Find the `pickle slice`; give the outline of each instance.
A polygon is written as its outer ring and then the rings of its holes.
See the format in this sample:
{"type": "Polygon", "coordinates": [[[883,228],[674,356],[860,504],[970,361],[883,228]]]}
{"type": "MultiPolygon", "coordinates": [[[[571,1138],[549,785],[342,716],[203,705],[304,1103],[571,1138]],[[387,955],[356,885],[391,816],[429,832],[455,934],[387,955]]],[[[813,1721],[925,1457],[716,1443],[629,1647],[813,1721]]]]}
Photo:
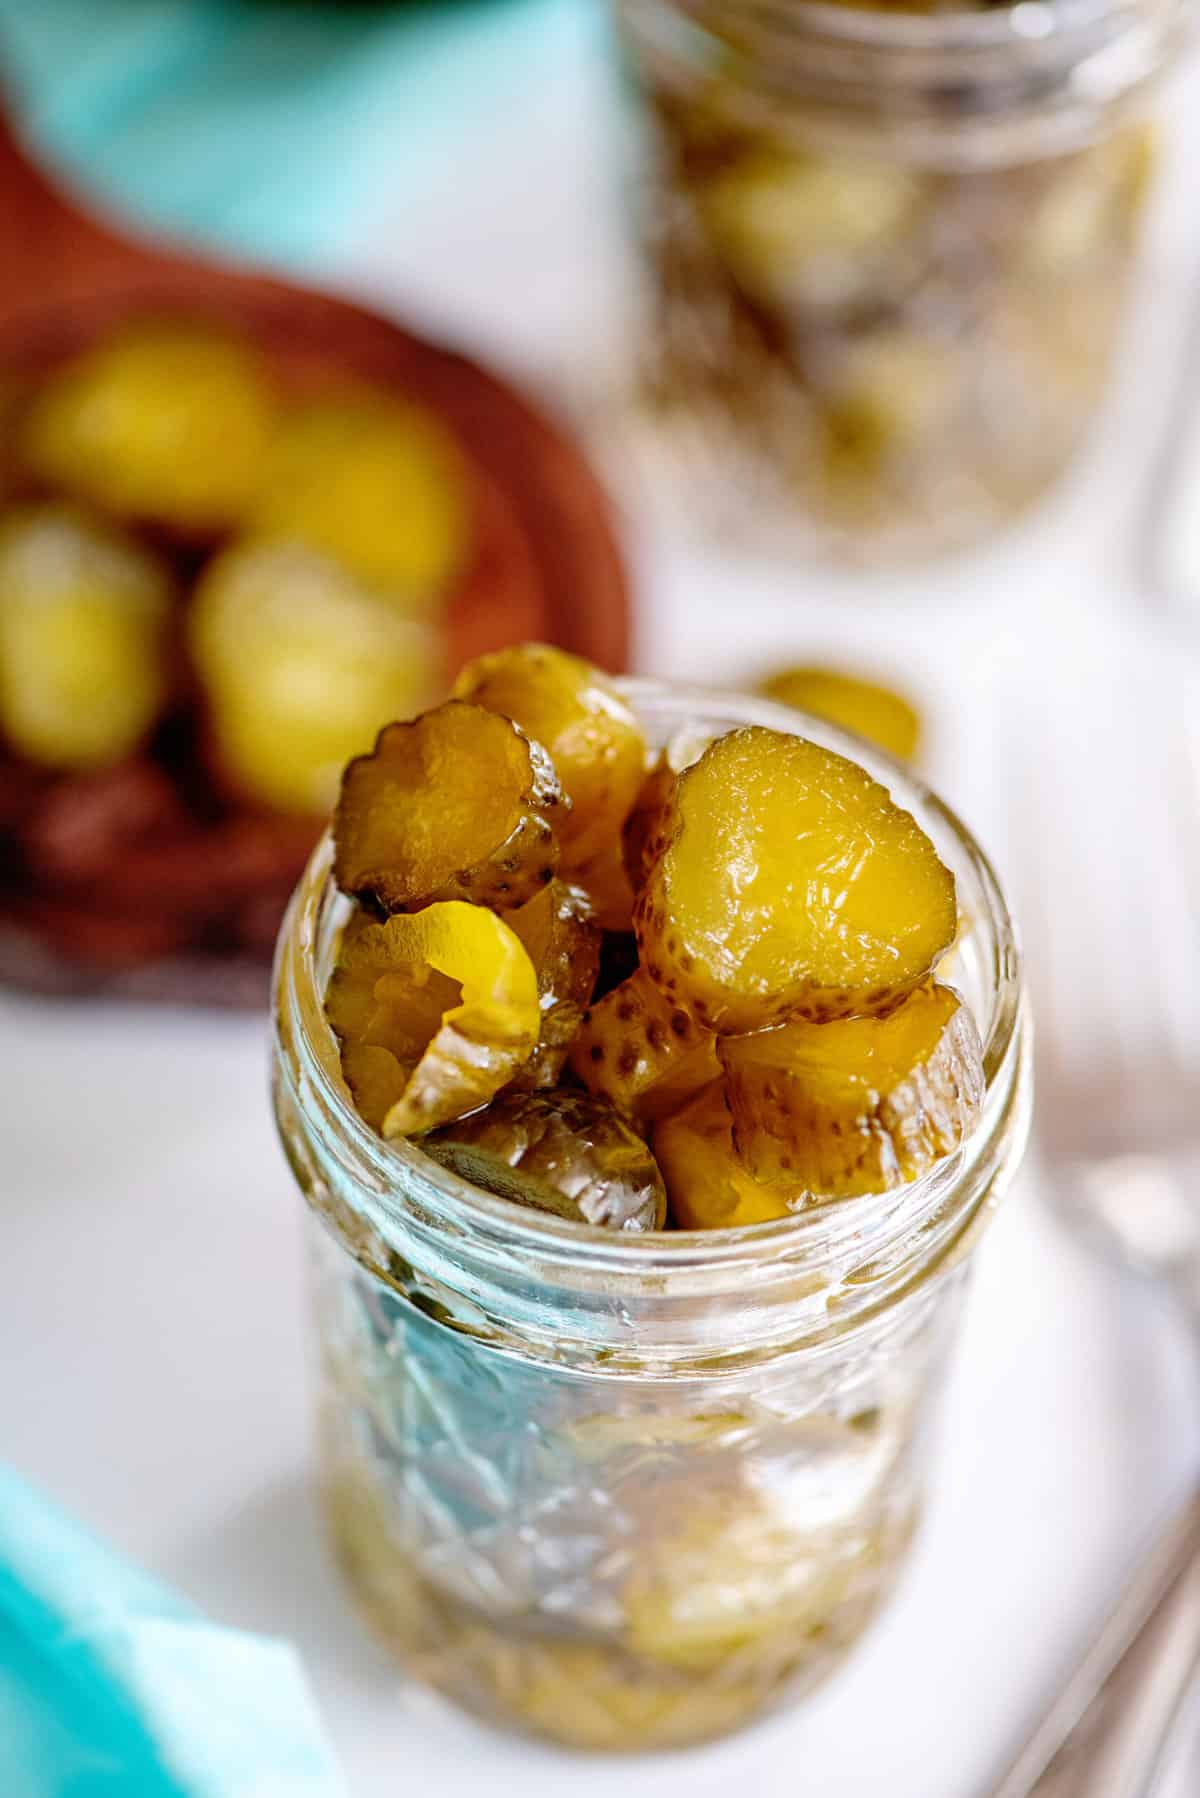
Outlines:
{"type": "Polygon", "coordinates": [[[346,929],[325,999],[326,1015],[342,1046],[343,1074],[364,1119],[386,1137],[412,1135],[438,1127],[488,1102],[531,1055],[538,1039],[539,1011],[536,975],[525,948],[503,921],[482,907],[455,901],[433,905],[413,917],[393,917],[380,924],[356,919],[346,929]]]}
{"type": "Polygon", "coordinates": [[[232,787],[278,810],[323,816],[334,805],[343,768],[353,756],[369,749],[381,727],[397,716],[411,715],[430,701],[440,683],[441,648],[433,627],[397,614],[395,608],[330,561],[296,543],[254,542],[234,547],[212,560],[197,588],[188,616],[188,647],[204,683],[219,769],[232,787]]]}
{"type": "Polygon", "coordinates": [[[749,1170],[761,1180],[784,1183],[797,1193],[832,1196],[880,1192],[920,1177],[963,1142],[978,1115],[984,1092],[980,1042],[971,1014],[954,990],[929,981],[886,1018],[851,1020],[820,1025],[797,1022],[753,1036],[722,1039],[720,1053],[725,1069],[738,1151],[749,1170]]]}
{"type": "Polygon", "coordinates": [[[331,393],[291,408],[283,418],[267,457],[251,525],[260,534],[295,539],[338,562],[359,580],[386,591],[409,606],[426,611],[437,603],[452,576],[465,560],[471,537],[470,477],[457,444],[436,416],[417,406],[368,390],[331,393]]]}
{"type": "Polygon", "coordinates": [[[643,1140],[603,1101],[571,1091],[503,1094],[486,1109],[422,1140],[421,1148],[441,1164],[476,1185],[515,1203],[600,1228],[636,1233],[663,1227],[667,1196],[654,1158],[643,1140]]]}
{"type": "Polygon", "coordinates": [[[23,442],[24,459],[40,478],[118,515],[152,520],[190,531],[210,532],[231,526],[243,516],[255,492],[274,419],[274,403],[262,364],[249,346],[204,326],[142,323],[121,330],[66,364],[44,383],[28,414],[23,442]]]}
{"type": "Polygon", "coordinates": [[[570,1066],[589,1091],[606,1098],[625,1114],[641,1120],[652,1120],[679,1108],[687,1098],[722,1073],[716,1050],[716,1038],[680,1007],[672,1004],[641,968],[588,1009],[570,1051],[570,1066]]]}
{"type": "Polygon", "coordinates": [[[414,720],[390,725],[381,732],[372,753],[355,759],[345,770],[334,826],[336,879],[342,890],[388,912],[416,911],[434,901],[458,897],[508,910],[522,906],[553,878],[560,858],[556,827],[568,808],[548,755],[507,719],[474,705],[452,700],[414,720]]]}
{"type": "Polygon", "coordinates": [[[858,734],[900,760],[909,761],[916,756],[921,730],[919,714],[902,694],[882,684],[829,667],[801,666],[781,670],[762,682],[761,690],[767,698],[796,708],[858,734]]]}
{"type": "Polygon", "coordinates": [[[564,651],[542,644],[526,644],[477,658],[459,673],[453,695],[511,718],[548,751],[573,808],[560,829],[564,869],[573,871],[611,845],[635,799],[646,768],[646,743],[635,717],[612,681],[591,664],[564,651]]]}
{"type": "Polygon", "coordinates": [[[677,781],[676,772],[664,753],[643,781],[623,829],[623,854],[626,871],[635,895],[643,889],[652,868],[667,846],[667,829],[677,781]]]}
{"type": "Polygon", "coordinates": [[[583,898],[572,888],[556,880],[521,908],[508,914],[508,923],[525,946],[536,972],[541,1010],[541,1031],[536,1049],[517,1075],[514,1084],[525,1090],[555,1086],[594,987],[599,967],[602,933],[585,915],[583,898]]]}
{"type": "Polygon", "coordinates": [[[0,531],[0,728],[14,748],[32,760],[57,769],[93,769],[115,764],[136,749],[151,729],[167,697],[167,633],[172,584],[158,559],[140,547],[62,507],[44,507],[12,514],[0,531]]]}
{"type": "Polygon", "coordinates": [[[759,1183],[741,1161],[734,1146],[731,1114],[723,1082],[715,1079],[682,1109],[658,1124],[651,1140],[667,1189],[671,1219],[678,1229],[696,1230],[734,1227],[782,1218],[798,1208],[783,1195],[759,1183]]]}
{"type": "Polygon", "coordinates": [[[588,914],[602,930],[613,933],[632,932],[635,895],[626,870],[619,837],[615,837],[593,856],[571,869],[569,877],[573,885],[585,898],[588,914]]]}
{"type": "Polygon", "coordinates": [[[818,1021],[887,1011],[919,984],[954,937],[957,921],[954,879],[916,822],[858,765],[805,739],[751,726],[719,738],[679,778],[667,826],[668,841],[639,898],[635,917],[643,964],[665,992],[709,1027],[732,1035],[762,1029],[796,1016],[818,1021]]]}

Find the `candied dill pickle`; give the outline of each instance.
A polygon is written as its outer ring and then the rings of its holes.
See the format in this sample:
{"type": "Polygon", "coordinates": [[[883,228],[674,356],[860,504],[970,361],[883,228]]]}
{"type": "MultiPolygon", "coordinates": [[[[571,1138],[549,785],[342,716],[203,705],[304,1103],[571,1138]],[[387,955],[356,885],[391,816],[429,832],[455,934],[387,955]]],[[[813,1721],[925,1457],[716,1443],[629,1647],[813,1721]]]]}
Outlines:
{"type": "Polygon", "coordinates": [[[571,1091],[503,1094],[485,1110],[426,1136],[419,1146],[434,1159],[472,1183],[516,1203],[600,1228],[637,1232],[662,1228],[667,1198],[656,1163],[645,1142],[602,1100],[571,1091]]]}
{"type": "Polygon", "coordinates": [[[700,207],[711,238],[742,288],[767,304],[806,312],[851,305],[878,294],[882,282],[903,282],[908,275],[913,234],[924,199],[922,182],[916,174],[888,163],[829,159],[811,154],[756,153],[738,158],[699,190],[700,207]]]}
{"type": "Polygon", "coordinates": [[[796,1208],[783,1195],[759,1183],[741,1161],[734,1146],[732,1119],[723,1082],[715,1079],[679,1111],[657,1124],[651,1143],[666,1185],[671,1219],[678,1229],[696,1230],[734,1227],[782,1218],[796,1208]]]}
{"type": "Polygon", "coordinates": [[[471,535],[469,474],[455,440],[433,413],[385,394],[365,390],[328,394],[290,408],[282,419],[266,458],[250,526],[259,534],[295,539],[338,562],[358,578],[422,610],[435,604],[466,557],[471,535]]]}
{"type": "Polygon", "coordinates": [[[954,937],[957,921],[955,882],[923,831],[860,766],[805,739],[749,726],[718,739],[680,776],[666,826],[667,843],[638,899],[635,917],[643,964],[664,991],[709,1027],[732,1035],[762,1029],[796,1016],[818,1022],[889,1010],[921,982],[954,937]]]}
{"type": "Polygon", "coordinates": [[[526,644],[477,658],[461,671],[454,685],[454,696],[509,717],[548,751],[573,809],[560,828],[564,869],[575,870],[610,847],[635,799],[645,771],[646,741],[633,713],[611,680],[584,659],[544,644],[526,644]]]}
{"type": "Polygon", "coordinates": [[[204,685],[220,769],[232,784],[258,801],[287,812],[326,814],[335,801],[342,769],[351,757],[369,748],[383,724],[426,705],[439,684],[441,653],[436,631],[422,622],[397,615],[393,607],[333,563],[296,543],[251,542],[233,547],[212,560],[198,585],[188,615],[188,646],[204,685]]]}
{"type": "Polygon", "coordinates": [[[539,1011],[536,974],[524,946],[503,921],[481,907],[455,901],[432,905],[413,917],[392,917],[381,923],[353,920],[344,933],[325,999],[326,1016],[342,1047],[343,1075],[365,1120],[388,1137],[416,1134],[445,1124],[489,1101],[531,1055],[538,1039],[539,1011]]]}
{"type": "Polygon", "coordinates": [[[755,1177],[818,1196],[837,1196],[884,1191],[925,1174],[940,1158],[959,1148],[977,1116],[984,1089],[979,1037],[969,1010],[951,988],[927,982],[886,1018],[863,1018],[819,1025],[797,1022],[752,1036],[722,1039],[721,1047],[739,1155],[755,1177]]]}
{"type": "Polygon", "coordinates": [[[580,894],[562,882],[554,881],[524,906],[508,914],[507,921],[526,948],[536,972],[541,1010],[541,1031],[536,1049],[514,1079],[518,1087],[536,1089],[555,1085],[595,984],[599,967],[602,933],[586,916],[580,894]]]}
{"type": "Polygon", "coordinates": [[[96,769],[122,760],[146,737],[166,699],[168,683],[166,645],[172,583],[163,567],[151,553],[67,509],[49,506],[11,514],[0,531],[0,730],[18,752],[51,768],[96,769]]]}
{"type": "Polygon", "coordinates": [[[619,839],[615,837],[607,846],[570,871],[570,880],[586,901],[588,914],[602,930],[612,933],[630,932],[633,927],[633,912],[635,897],[626,869],[619,839]]]}
{"type": "Polygon", "coordinates": [[[522,906],[553,878],[560,858],[556,824],[569,808],[548,755],[507,718],[461,701],[452,700],[412,721],[392,724],[381,731],[373,751],[352,761],[345,771],[334,823],[335,877],[342,890],[388,912],[415,911],[435,901],[457,897],[507,910],[522,906]]]}
{"type": "Polygon", "coordinates": [[[151,520],[189,531],[211,532],[233,525],[243,516],[255,491],[274,419],[274,403],[262,365],[250,346],[205,326],[142,323],[122,329],[68,362],[44,383],[28,414],[22,445],[25,462],[42,479],[118,515],[151,520]]]}
{"type": "Polygon", "coordinates": [[[919,713],[902,694],[877,682],[828,667],[800,666],[781,670],[763,681],[760,689],[766,697],[829,721],[874,743],[899,760],[908,761],[916,756],[921,730],[919,713]]]}
{"type": "Polygon", "coordinates": [[[672,1003],[641,968],[587,1010],[570,1052],[570,1067],[587,1088],[633,1118],[652,1120],[680,1107],[690,1095],[721,1074],[714,1037],[679,1006],[672,1003]]]}
{"type": "Polygon", "coordinates": [[[627,874],[635,894],[641,891],[653,866],[666,846],[666,831],[677,780],[676,772],[664,753],[644,780],[623,828],[623,857],[627,874]]]}

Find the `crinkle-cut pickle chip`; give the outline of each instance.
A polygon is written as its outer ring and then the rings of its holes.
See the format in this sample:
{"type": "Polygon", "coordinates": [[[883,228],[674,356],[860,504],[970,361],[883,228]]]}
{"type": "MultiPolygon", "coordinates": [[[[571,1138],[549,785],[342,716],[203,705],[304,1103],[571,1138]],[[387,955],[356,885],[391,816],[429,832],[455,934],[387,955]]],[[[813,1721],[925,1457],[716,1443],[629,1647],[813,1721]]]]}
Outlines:
{"type": "Polygon", "coordinates": [[[459,901],[434,904],[415,916],[392,917],[380,923],[353,922],[346,930],[325,998],[326,1017],[342,1043],[343,1074],[363,1118],[386,1137],[407,1136],[434,1129],[486,1104],[529,1058],[537,1042],[540,1022],[536,974],[525,948],[504,922],[488,910],[459,901]]]}
{"type": "Polygon", "coordinates": [[[255,493],[274,421],[275,403],[264,368],[251,346],[206,326],[165,322],[132,324],[86,350],[49,377],[30,410],[22,444],[26,464],[44,480],[120,516],[149,519],[187,531],[216,532],[241,520],[255,493]]]}
{"type": "Polygon", "coordinates": [[[151,553],[66,508],[50,506],[12,513],[0,531],[0,729],[17,751],[50,768],[91,769],[112,765],[137,748],[152,726],[164,702],[168,685],[166,643],[172,584],[165,569],[151,553]]]}
{"type": "Polygon", "coordinates": [[[642,968],[588,1009],[570,1051],[570,1066],[589,1091],[612,1102],[623,1113],[640,1120],[653,1120],[679,1108],[688,1098],[721,1073],[714,1035],[699,1025],[682,1007],[673,1004],[642,968]]]}
{"type": "Polygon", "coordinates": [[[549,753],[573,809],[560,828],[564,869],[574,869],[603,850],[616,838],[641,786],[646,764],[646,740],[632,711],[611,680],[589,662],[557,648],[535,642],[478,657],[458,674],[453,695],[511,718],[549,753]]]}
{"type": "Polygon", "coordinates": [[[424,611],[437,604],[452,576],[465,559],[471,536],[470,476],[456,442],[437,416],[422,408],[367,389],[348,389],[319,396],[289,408],[271,442],[250,523],[256,533],[297,539],[337,561],[359,579],[390,594],[395,602],[424,611]]]}
{"type": "Polygon", "coordinates": [[[829,667],[813,665],[782,669],[762,682],[761,691],[768,698],[809,713],[855,733],[904,762],[915,758],[922,730],[918,712],[902,694],[878,682],[829,667]]]}
{"type": "Polygon", "coordinates": [[[357,758],[346,767],[334,822],[335,876],[340,889],[387,912],[414,911],[437,901],[459,898],[505,910],[522,906],[554,877],[560,855],[555,826],[568,808],[548,754],[505,717],[453,699],[412,721],[394,723],[382,730],[371,754],[357,758]]]}
{"type": "Polygon", "coordinates": [[[667,1195],[650,1149],[607,1103],[584,1094],[561,1092],[503,1094],[485,1110],[439,1130],[420,1144],[427,1154],[468,1181],[517,1204],[591,1226],[626,1232],[642,1232],[663,1227],[667,1195]]]}
{"type": "Polygon", "coordinates": [[[388,720],[414,713],[433,698],[440,683],[441,648],[433,626],[398,614],[393,606],[333,562],[297,543],[249,542],[236,545],[210,561],[188,612],[188,641],[194,663],[202,676],[222,773],[252,798],[284,811],[323,816],[334,805],[343,768],[351,757],[368,749],[388,720]]]}
{"type": "Polygon", "coordinates": [[[654,865],[667,846],[667,828],[676,789],[677,774],[664,753],[646,776],[639,790],[622,832],[623,858],[627,874],[635,894],[642,890],[654,865]]]}
{"type": "Polygon", "coordinates": [[[725,1229],[787,1217],[796,1207],[789,1204],[786,1195],[758,1183],[740,1159],[734,1146],[731,1114],[723,1082],[718,1079],[711,1082],[680,1111],[660,1122],[653,1133],[652,1145],[666,1184],[671,1218],[677,1228],[689,1230],[725,1229]]]}
{"type": "Polygon", "coordinates": [[[919,1177],[960,1146],[977,1117],[984,1091],[980,1041],[971,1013],[954,990],[929,981],[886,1018],[850,1020],[820,1025],[797,1022],[752,1036],[721,1040],[738,1153],[753,1175],[789,1190],[823,1197],[882,1192],[919,1177]]]}
{"type": "Polygon", "coordinates": [[[555,880],[527,904],[507,915],[507,921],[525,946],[536,972],[541,1010],[541,1032],[536,1050],[514,1079],[521,1089],[539,1089],[556,1084],[598,975],[603,932],[587,918],[584,899],[574,888],[555,880]]]}
{"type": "Polygon", "coordinates": [[[653,868],[636,908],[642,962],[661,988],[711,1028],[732,1035],[762,1029],[797,1016],[816,1022],[887,1011],[918,985],[954,937],[957,921],[954,879],[917,823],[858,765],[808,740],[760,727],[745,727],[716,740],[679,779],[667,827],[668,845],[653,868]]]}

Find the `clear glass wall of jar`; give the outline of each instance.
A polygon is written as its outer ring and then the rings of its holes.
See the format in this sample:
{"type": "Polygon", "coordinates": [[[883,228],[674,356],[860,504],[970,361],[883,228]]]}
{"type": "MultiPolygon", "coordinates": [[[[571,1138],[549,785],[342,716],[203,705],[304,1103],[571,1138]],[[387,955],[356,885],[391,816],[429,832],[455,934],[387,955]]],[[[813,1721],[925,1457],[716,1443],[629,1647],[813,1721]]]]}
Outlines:
{"type": "Polygon", "coordinates": [[[337,1556],[365,1612],[411,1671],[481,1716],[579,1746],[619,1750],[681,1745],[724,1733],[820,1680],[837,1665],[892,1588],[917,1520],[931,1422],[975,1243],[1021,1153],[1028,1121],[1028,1040],[1012,926],[990,868],[963,829],[911,776],[829,727],[774,706],[634,681],[625,684],[652,741],[661,745],[682,728],[715,734],[747,720],[804,732],[865,761],[920,818],[957,874],[965,925],[948,971],[974,1010],[986,1049],[987,1103],[970,1141],[924,1181],[887,1195],[834,1202],[782,1222],[707,1233],[613,1236],[520,1209],[457,1180],[407,1144],[385,1144],[359,1121],[346,1094],[320,1000],[346,904],[331,886],[329,844],[315,855],[285,924],[277,960],[275,1105],[285,1151],[309,1206],[320,1385],[320,1471],[337,1556]]]}
{"type": "Polygon", "coordinates": [[[1189,21],[1192,0],[1035,0],[963,11],[772,0],[616,0],[619,30],[646,127],[640,177],[648,281],[642,394],[671,466],[704,515],[736,530],[839,557],[872,562],[918,556],[975,540],[1038,497],[1063,469],[1085,433],[1108,371],[1155,149],[1148,112],[1156,77],[1173,58],[1189,21]]]}

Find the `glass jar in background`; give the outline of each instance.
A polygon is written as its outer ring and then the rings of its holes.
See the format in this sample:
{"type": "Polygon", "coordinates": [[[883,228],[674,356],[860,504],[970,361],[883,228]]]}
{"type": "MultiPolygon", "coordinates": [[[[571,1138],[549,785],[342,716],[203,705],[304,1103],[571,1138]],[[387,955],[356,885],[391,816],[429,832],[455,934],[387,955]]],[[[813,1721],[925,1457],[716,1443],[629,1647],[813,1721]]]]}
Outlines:
{"type": "Polygon", "coordinates": [[[922,1181],[885,1195],[834,1201],[783,1221],[715,1232],[629,1236],[586,1230],[469,1187],[404,1142],[384,1144],[352,1110],[321,1001],[347,905],[331,884],[329,843],[316,853],[284,926],[277,957],[275,1108],[286,1153],[309,1206],[319,1360],[320,1479],[336,1553],[364,1611],[411,1672],[483,1717],[581,1747],[620,1750],[678,1746],[725,1733],[823,1678],[842,1660],[896,1582],[917,1518],[934,1414],[976,1239],[1021,1156],[1028,1120],[1028,1044],[1015,943],[1003,898],[985,860],[959,823],[910,776],[837,731],[786,708],[633,681],[622,683],[653,744],[749,722],[798,731],[864,761],[927,828],[957,879],[965,926],[947,973],[973,1008],[985,1047],[986,1104],[969,1142],[922,1181]]]}
{"type": "Polygon", "coordinates": [[[1039,496],[1064,468],[1085,433],[1107,375],[1155,152],[1148,112],[1156,78],[1177,53],[1192,0],[1034,0],[959,12],[770,0],[616,0],[619,32],[645,121],[642,221],[649,287],[641,390],[671,468],[708,518],[815,552],[868,562],[917,557],[978,539],[1039,496]]]}

